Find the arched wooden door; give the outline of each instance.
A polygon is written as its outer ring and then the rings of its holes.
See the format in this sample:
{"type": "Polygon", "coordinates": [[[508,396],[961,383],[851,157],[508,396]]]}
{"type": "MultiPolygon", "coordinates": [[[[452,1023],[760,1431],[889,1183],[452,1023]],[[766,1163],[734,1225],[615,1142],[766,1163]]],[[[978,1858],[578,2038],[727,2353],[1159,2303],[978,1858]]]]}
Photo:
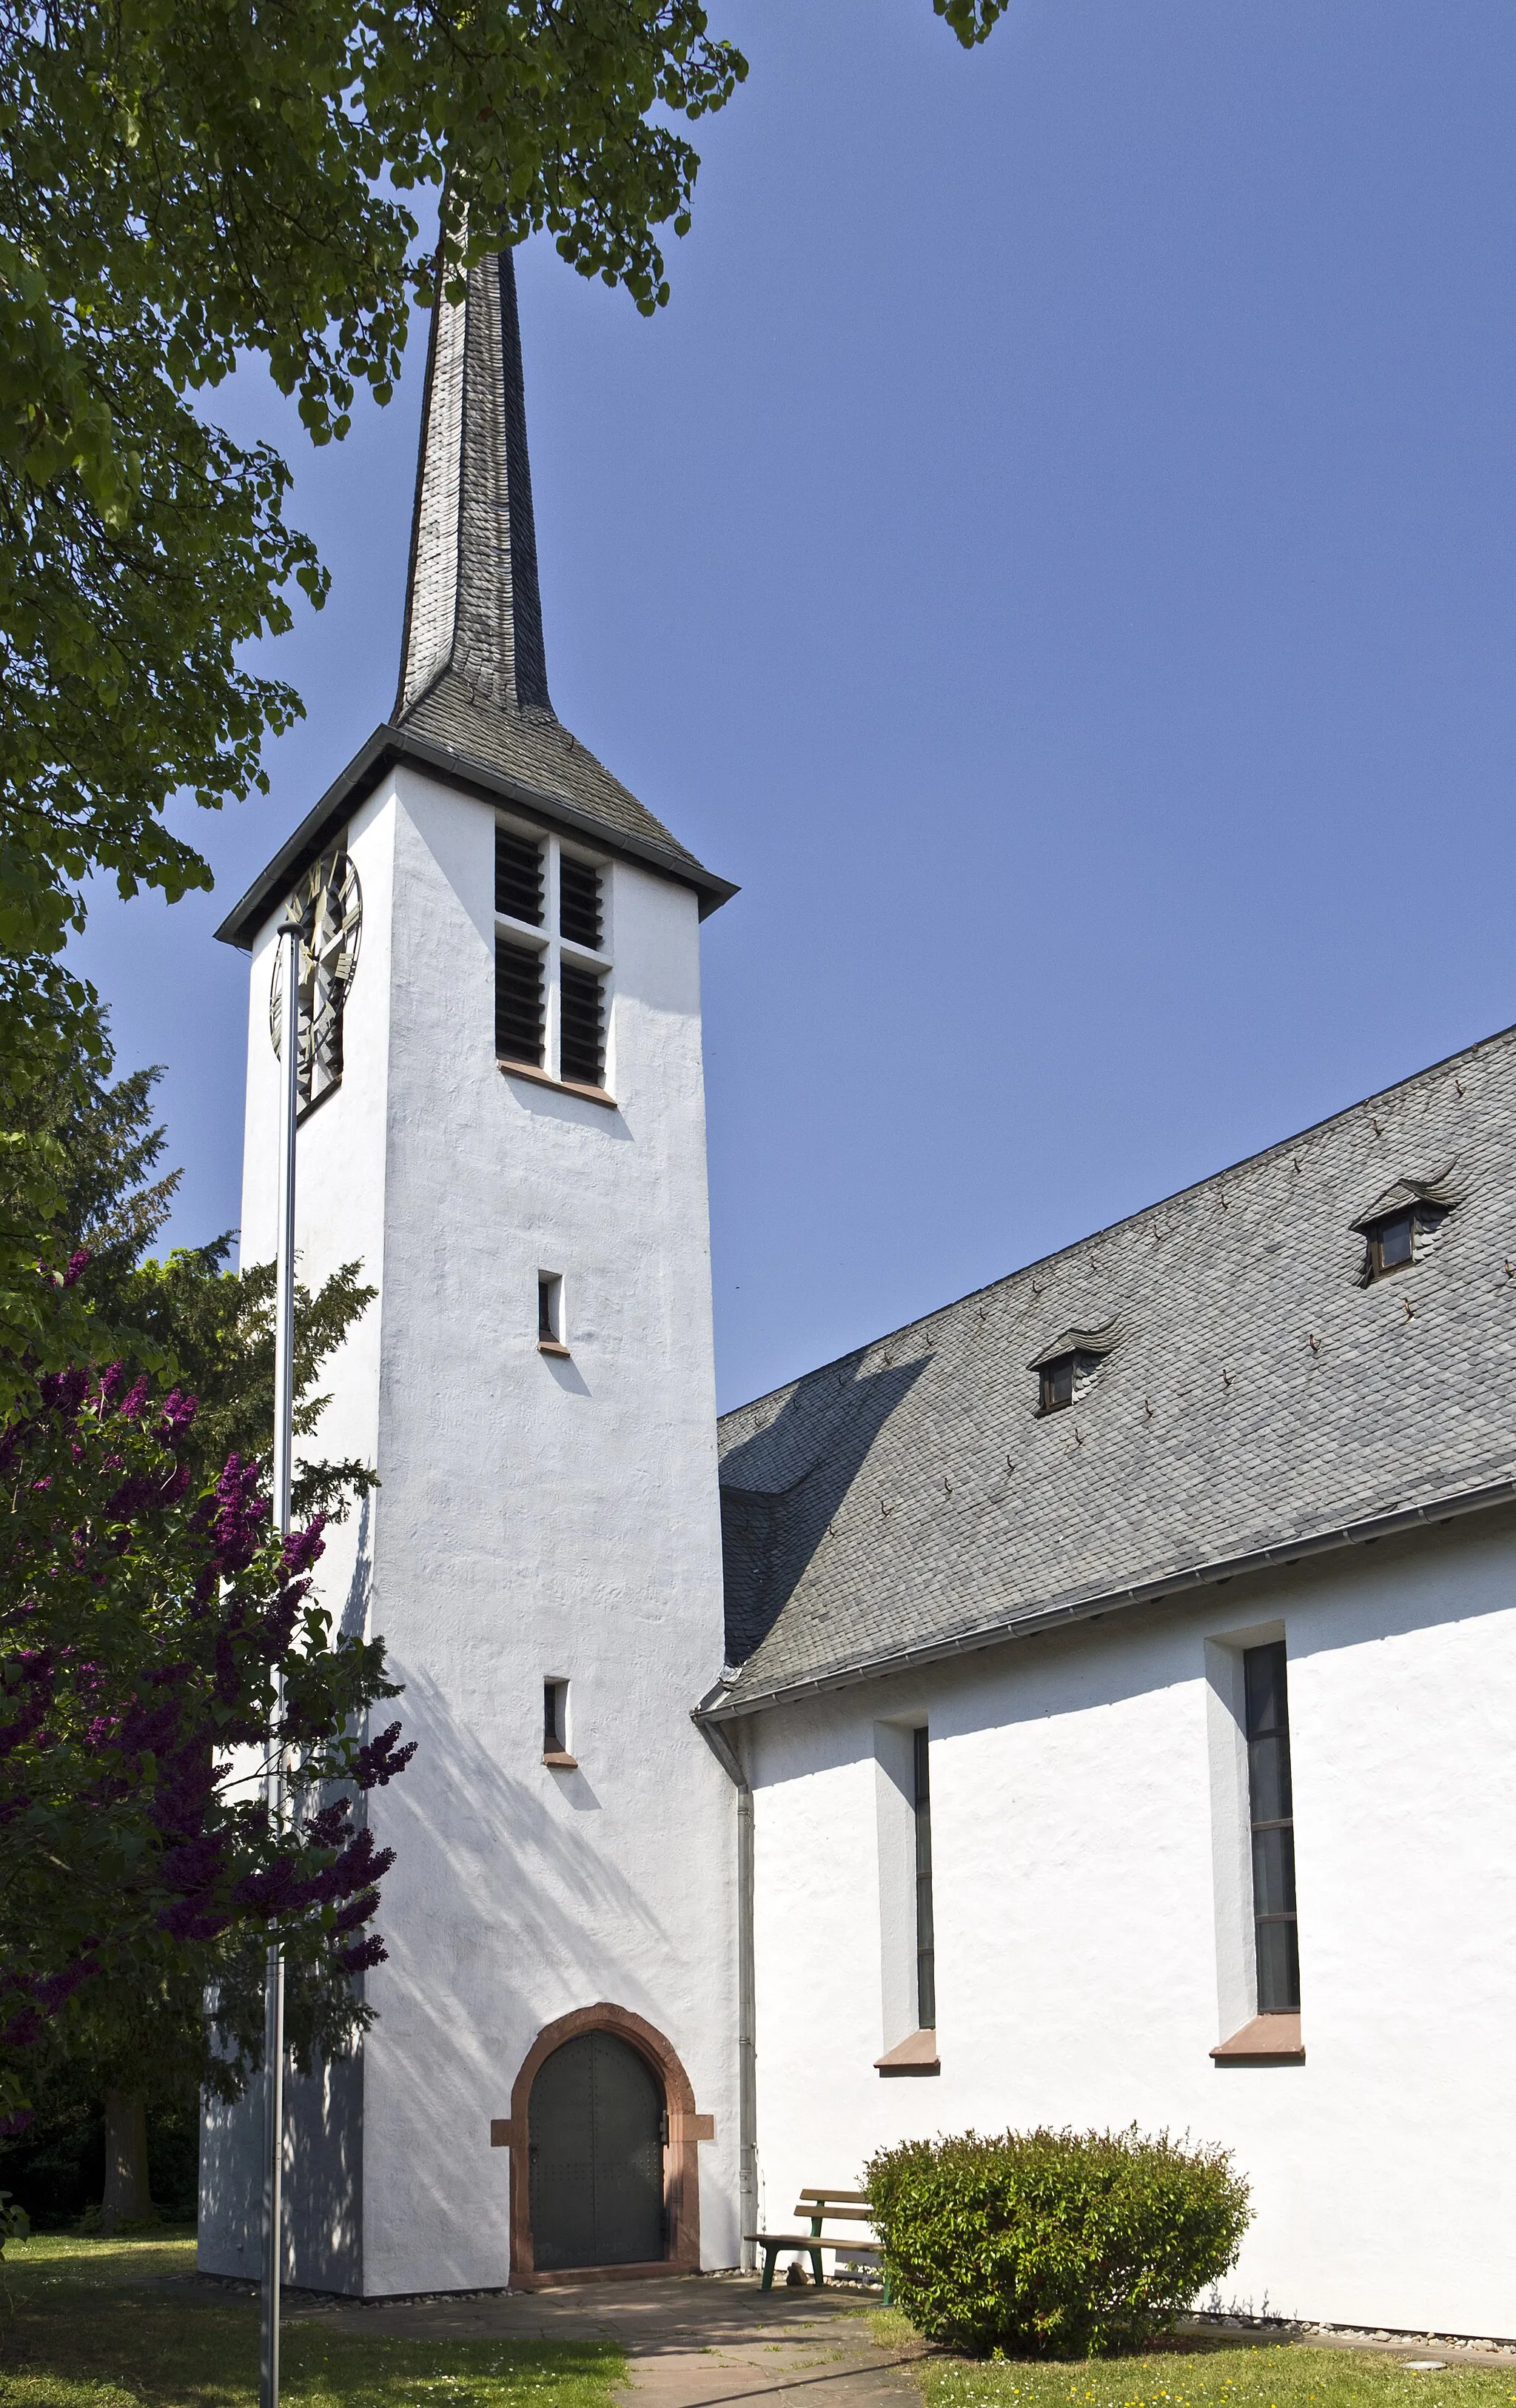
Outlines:
{"type": "Polygon", "coordinates": [[[664,2144],[666,2129],[664,2091],[654,2070],[639,2052],[612,2031],[595,2028],[566,2041],[542,2062],[532,2084],[528,2112],[531,2240],[535,2270],[649,2263],[665,2255],[664,2195],[664,2144]]]}

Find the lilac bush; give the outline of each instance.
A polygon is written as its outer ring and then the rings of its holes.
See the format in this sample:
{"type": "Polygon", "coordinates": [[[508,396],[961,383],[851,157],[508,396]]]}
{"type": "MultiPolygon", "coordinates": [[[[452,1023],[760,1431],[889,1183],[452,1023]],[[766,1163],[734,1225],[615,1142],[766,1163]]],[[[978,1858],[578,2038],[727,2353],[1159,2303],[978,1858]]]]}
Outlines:
{"type": "Polygon", "coordinates": [[[65,2044],[71,2022],[87,2031],[93,2000],[197,1981],[219,1956],[278,1934],[293,1974],[343,1989],[386,1954],[372,1922],[393,1851],[377,1849],[362,1814],[363,1794],[398,1775],[413,1753],[395,1722],[365,1737],[369,1708],[394,1694],[380,1644],[336,1634],[310,1580],[323,1545],[321,1516],[282,1542],[273,1531],[264,1466],[233,1454],[208,1489],[192,1475],[193,1398],[111,1368],[41,1376],[35,1408],[0,1432],[0,1478],[9,1512],[0,1541],[0,2136],[25,2114],[27,2064],[42,2042],[65,2044]],[[262,1780],[276,1747],[285,1751],[289,1812],[276,1829],[266,1809],[262,1780]]]}

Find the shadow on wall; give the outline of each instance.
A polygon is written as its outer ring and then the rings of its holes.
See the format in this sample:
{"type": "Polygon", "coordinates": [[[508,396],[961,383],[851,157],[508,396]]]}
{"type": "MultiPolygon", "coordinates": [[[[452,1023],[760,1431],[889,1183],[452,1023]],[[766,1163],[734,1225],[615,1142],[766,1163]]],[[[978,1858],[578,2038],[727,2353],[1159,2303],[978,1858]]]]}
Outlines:
{"type": "Polygon", "coordinates": [[[798,1383],[771,1424],[733,1447],[722,1460],[721,1491],[728,1663],[744,1663],[767,1635],[802,1577],[886,1422],[933,1358],[929,1354],[859,1377],[860,1354],[809,1375],[798,1383]]]}
{"type": "MultiPolygon", "coordinates": [[[[370,2114],[382,2061],[389,2143],[414,2118],[408,2165],[409,2227],[424,2233],[431,2271],[418,2288],[507,2281],[509,2223],[506,2154],[489,2149],[489,2118],[509,2114],[512,2080],[539,2028],[564,2013],[608,2000],[649,2019],[688,2063],[692,2038],[711,2021],[698,1964],[689,1962],[678,1862],[622,1864],[586,1823],[598,1823],[535,1764],[524,1778],[512,1773],[428,1673],[397,1661],[407,1734],[421,1742],[414,1766],[386,1794],[383,1839],[398,1850],[386,1928],[393,1958],[371,1978],[369,1995],[381,2019],[369,2054],[370,2114]],[[659,1909],[663,1884],[676,1913],[672,1926],[659,1909]]],[[[388,2285],[371,2250],[369,2281],[388,2285]]],[[[645,1755],[659,1752],[657,1732],[644,1734],[645,1755]]],[[[675,1795],[678,1770],[671,1762],[665,1788],[675,1795]]]]}
{"type": "MultiPolygon", "coordinates": [[[[362,2143],[363,2055],[361,2042],[347,2056],[318,2066],[308,2079],[287,2073],[284,2155],[285,2278],[312,2288],[356,2296],[362,2292],[362,2143]]],[[[260,2272],[265,2115],[264,2082],[259,2073],[235,2103],[206,2099],[202,2125],[198,2261],[202,2271],[257,2279],[260,2272]]]]}
{"type": "Polygon", "coordinates": [[[372,1491],[365,1491],[360,1500],[353,1564],[339,1625],[339,1637],[362,1639],[365,1634],[372,1580],[371,1515],[372,1491]]]}
{"type": "MultiPolygon", "coordinates": [[[[512,2080],[536,2032],[557,2014],[608,1999],[644,2015],[681,2045],[703,2009],[699,1999],[668,1995],[680,1953],[651,1898],[582,1834],[594,1799],[567,1800],[506,1770],[428,1674],[396,1660],[392,1668],[405,1693],[395,1707],[419,1752],[404,1778],[384,1793],[381,1841],[398,1852],[378,1920],[392,1955],[365,1982],[379,2022],[356,2054],[288,2086],[286,2157],[290,2280],[322,2290],[465,2288],[508,2280],[509,2220],[506,2154],[489,2149],[489,2118],[508,2113],[512,2080]],[[405,2167],[405,2214],[382,2211],[387,2234],[364,2218],[365,2099],[379,2153],[369,2181],[405,2167]],[[394,2263],[397,2226],[417,2236],[394,2263]],[[659,1996],[649,1988],[656,1968],[665,1979],[659,1996]]],[[[261,2192],[262,2087],[256,2083],[235,2107],[207,2103],[202,2157],[201,2264],[207,2272],[257,2274],[261,2192]]]]}

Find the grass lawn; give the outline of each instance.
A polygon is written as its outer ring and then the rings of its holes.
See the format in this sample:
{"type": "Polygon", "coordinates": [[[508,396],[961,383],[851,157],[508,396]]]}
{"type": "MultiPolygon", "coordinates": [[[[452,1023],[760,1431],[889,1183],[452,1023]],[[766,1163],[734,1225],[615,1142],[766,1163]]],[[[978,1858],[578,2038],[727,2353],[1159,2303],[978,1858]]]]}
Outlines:
{"type": "MultiPolygon", "coordinates": [[[[257,2302],[189,2281],[195,2262],[193,2237],[149,2237],[115,2241],[39,2235],[7,2246],[0,2267],[0,2401],[6,2408],[254,2408],[258,2388],[257,2302]]],[[[281,2393],[293,2408],[608,2408],[609,2391],[625,2371],[622,2353],[603,2344],[501,2341],[451,2343],[388,2339],[332,2326],[325,2318],[285,2325],[281,2339],[281,2393]]]]}
{"type": "MultiPolygon", "coordinates": [[[[985,2362],[933,2354],[911,2368],[928,2408],[1516,2408],[1516,2371],[1451,2366],[1443,2372],[1409,2372],[1397,2360],[1377,2353],[1315,2347],[1285,2342],[1245,2347],[1186,2346],[1182,2339],[1150,2355],[1075,2363],[985,2362]]],[[[874,2315],[875,2335],[883,2346],[903,2347],[915,2337],[903,2315],[886,2310],[874,2315]]],[[[1439,2353],[1432,2344],[1415,2347],[1410,2355],[1433,2358],[1439,2353]]]]}

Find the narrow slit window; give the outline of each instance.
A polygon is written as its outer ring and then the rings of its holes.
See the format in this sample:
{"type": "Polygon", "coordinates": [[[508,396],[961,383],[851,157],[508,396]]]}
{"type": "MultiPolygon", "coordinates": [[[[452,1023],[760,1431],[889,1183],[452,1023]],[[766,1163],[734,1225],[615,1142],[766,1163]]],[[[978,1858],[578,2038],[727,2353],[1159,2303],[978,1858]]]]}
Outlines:
{"type": "Polygon", "coordinates": [[[598,952],[602,943],[601,879],[599,869],[565,853],[560,857],[560,935],[570,942],[598,952]]]}
{"type": "Polygon", "coordinates": [[[561,1075],[565,1081],[596,1086],[604,1083],[604,1011],[603,981],[599,975],[565,961],[560,969],[560,1043],[561,1075]]]}
{"type": "Polygon", "coordinates": [[[933,1902],[928,1730],[924,1726],[914,1732],[914,1793],[916,1885],[917,2000],[918,2029],[935,2030],[937,2022],[935,1978],[935,1936],[933,1902]]]}
{"type": "Polygon", "coordinates": [[[496,939],[495,1045],[497,1057],[542,1068],[544,1047],[543,960],[539,950],[496,939]]]}
{"type": "Polygon", "coordinates": [[[549,1678],[544,1681],[543,1761],[564,1763],[570,1761],[567,1742],[568,1729],[568,1683],[562,1679],[549,1678]]]}
{"type": "Polygon", "coordinates": [[[561,1275],[539,1271],[537,1342],[540,1349],[567,1352],[564,1340],[562,1305],[563,1283],[561,1275]]]}
{"type": "Polygon", "coordinates": [[[540,927],[544,915],[544,882],[542,848],[539,842],[516,834],[497,823],[495,832],[495,911],[529,924],[540,927]]]}
{"type": "Polygon", "coordinates": [[[1280,1641],[1244,1651],[1244,1668],[1258,2014],[1297,2014],[1300,2000],[1292,1784],[1285,1644],[1280,1641]]]}

